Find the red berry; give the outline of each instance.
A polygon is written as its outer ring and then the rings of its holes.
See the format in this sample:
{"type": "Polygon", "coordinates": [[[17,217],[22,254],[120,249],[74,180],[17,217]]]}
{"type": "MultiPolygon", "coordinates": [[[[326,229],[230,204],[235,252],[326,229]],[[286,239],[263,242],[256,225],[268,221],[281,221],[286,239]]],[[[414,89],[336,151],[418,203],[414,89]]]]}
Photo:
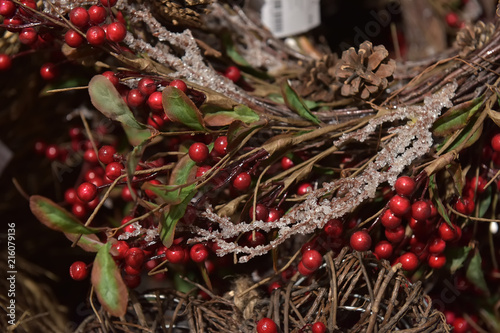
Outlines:
{"type": "Polygon", "coordinates": [[[134,268],[139,269],[142,265],[144,263],[145,257],[144,251],[141,249],[136,247],[132,247],[134,248],[131,248],[126,252],[125,261],[126,264],[134,268]]]}
{"type": "Polygon", "coordinates": [[[375,247],[374,252],[379,259],[389,259],[392,255],[393,251],[393,247],[392,244],[387,241],[380,241],[375,247]]]}
{"type": "Polygon", "coordinates": [[[71,278],[77,281],[80,281],[85,279],[88,275],[89,271],[86,264],[84,262],[80,261],[75,261],[70,267],[69,271],[71,278]]]}
{"type": "Polygon", "coordinates": [[[10,18],[4,19],[3,24],[3,25],[7,27],[7,30],[13,32],[17,32],[19,28],[20,25],[23,24],[23,20],[17,16],[15,16],[10,18]]]}
{"type": "Polygon", "coordinates": [[[388,210],[385,210],[381,217],[381,222],[384,227],[388,229],[393,229],[399,226],[400,226],[402,221],[400,217],[395,216],[393,213],[390,209],[386,209],[388,210]]]}
{"type": "Polygon", "coordinates": [[[143,78],[139,81],[138,86],[138,88],[141,93],[145,96],[149,96],[150,95],[156,91],[156,85],[154,80],[149,78],[143,78]]]}
{"type": "Polygon", "coordinates": [[[323,229],[327,235],[334,238],[338,238],[341,237],[343,230],[343,224],[341,220],[337,219],[333,219],[328,221],[325,225],[323,229]]]}
{"type": "Polygon", "coordinates": [[[89,182],[84,182],[79,186],[77,190],[77,194],[78,198],[84,202],[89,202],[96,198],[97,194],[97,187],[93,184],[89,182]]]}
{"type": "Polygon", "coordinates": [[[404,238],[405,234],[405,228],[401,225],[393,229],[386,229],[385,231],[385,235],[388,240],[392,243],[397,243],[401,242],[404,238]]]}
{"type": "Polygon", "coordinates": [[[76,7],[71,10],[69,16],[71,23],[80,28],[84,28],[89,22],[89,13],[82,7],[76,7]]]}
{"type": "Polygon", "coordinates": [[[440,254],[434,255],[435,254],[431,255],[430,255],[428,259],[428,263],[429,267],[436,269],[438,269],[442,267],[446,264],[446,258],[444,255],[440,254]]]}
{"type": "Polygon", "coordinates": [[[275,208],[270,208],[268,214],[268,216],[266,222],[274,222],[280,219],[282,215],[282,212],[279,210],[275,208]]]}
{"type": "Polygon", "coordinates": [[[80,46],[84,41],[83,37],[76,31],[72,29],[71,29],[67,31],[64,38],[67,45],[71,47],[76,48],[80,46]]]}
{"type": "Polygon", "coordinates": [[[479,194],[480,194],[484,193],[487,182],[483,177],[479,176],[477,177],[473,177],[470,182],[471,187],[479,194]]]}
{"type": "Polygon", "coordinates": [[[76,190],[73,188],[68,188],[65,192],[64,196],[65,202],[69,204],[73,204],[77,202],[78,200],[76,190]]]}
{"type": "Polygon", "coordinates": [[[117,241],[116,243],[112,245],[112,248],[117,249],[115,250],[119,253],[113,258],[120,259],[124,259],[126,256],[128,249],[129,251],[129,246],[127,242],[123,241],[117,241]]]}
{"type": "Polygon", "coordinates": [[[147,102],[148,106],[154,111],[161,112],[163,112],[162,96],[162,92],[156,91],[155,92],[154,92],[148,97],[147,102]]]}
{"type": "Polygon", "coordinates": [[[5,18],[9,18],[14,15],[15,12],[17,7],[16,6],[11,0],[1,0],[0,3],[0,15],[4,16],[5,18]]]}
{"type": "Polygon", "coordinates": [[[466,333],[469,329],[469,324],[464,318],[460,317],[456,317],[453,322],[452,327],[453,325],[453,332],[456,333],[466,333]]]}
{"type": "Polygon", "coordinates": [[[224,76],[231,80],[231,81],[236,82],[241,78],[241,73],[239,69],[235,66],[228,66],[224,74],[224,76]]]}
{"type": "Polygon", "coordinates": [[[99,149],[98,154],[98,158],[102,163],[107,164],[114,162],[114,154],[116,153],[116,149],[112,146],[108,145],[104,145],[99,149]]]}
{"type": "Polygon", "coordinates": [[[99,26],[92,26],[87,30],[86,34],[87,42],[93,46],[99,46],[103,44],[105,42],[106,38],[106,34],[103,28],[99,26]]]}
{"type": "Polygon", "coordinates": [[[170,82],[169,86],[175,87],[182,91],[182,92],[186,93],[187,91],[187,86],[184,81],[180,80],[176,79],[178,80],[172,80],[174,81],[170,82]]]}
{"type": "Polygon", "coordinates": [[[428,249],[431,254],[439,254],[443,252],[445,250],[446,246],[446,242],[442,239],[438,237],[434,237],[429,241],[428,245],[428,249]]]}
{"type": "Polygon", "coordinates": [[[305,276],[306,276],[310,275],[314,273],[314,271],[308,269],[304,266],[302,261],[300,261],[298,265],[298,269],[299,273],[305,276]]]}
{"type": "Polygon", "coordinates": [[[283,170],[287,170],[291,168],[295,165],[291,159],[285,156],[281,159],[281,166],[283,170]]]}
{"type": "Polygon", "coordinates": [[[56,66],[52,63],[45,63],[40,69],[40,75],[41,75],[43,79],[48,81],[53,80],[58,76],[59,72],[56,66]]]}
{"type": "Polygon", "coordinates": [[[5,71],[11,68],[12,62],[10,56],[6,54],[0,54],[0,71],[5,71]]]}
{"type": "Polygon", "coordinates": [[[34,28],[30,27],[26,28],[23,28],[19,34],[19,41],[23,44],[27,45],[31,45],[35,43],[38,39],[38,34],[34,28]]]}
{"type": "Polygon", "coordinates": [[[179,245],[172,245],[171,247],[167,249],[165,253],[166,259],[170,262],[174,264],[178,264],[184,262],[185,258],[185,253],[184,248],[183,248],[179,245]]]}
{"type": "Polygon", "coordinates": [[[457,240],[457,239],[459,235],[458,229],[460,228],[456,225],[453,225],[453,227],[450,226],[446,223],[444,222],[443,221],[439,227],[439,234],[442,239],[443,240],[447,242],[457,240]]]}
{"type": "Polygon", "coordinates": [[[145,100],[145,98],[142,94],[138,89],[132,89],[128,92],[127,97],[127,104],[132,107],[138,107],[144,104],[145,100]]]}
{"type": "Polygon", "coordinates": [[[120,177],[121,173],[124,168],[124,167],[121,163],[117,162],[111,162],[106,166],[105,173],[106,177],[110,179],[110,180],[114,180],[120,177]]]}
{"type": "Polygon", "coordinates": [[[107,26],[106,35],[107,39],[113,42],[114,42],[118,43],[123,41],[125,37],[127,32],[126,28],[124,24],[120,22],[112,22],[107,26]]]}
{"type": "Polygon", "coordinates": [[[125,284],[128,288],[133,289],[139,286],[141,282],[141,276],[139,275],[132,275],[126,274],[124,275],[123,276],[123,280],[125,284]]]}
{"type": "Polygon", "coordinates": [[[408,198],[402,197],[398,195],[394,195],[390,200],[389,203],[389,207],[393,214],[399,217],[401,217],[408,213],[410,209],[410,202],[408,198]]]}
{"type": "MultiPolygon", "coordinates": [[[[267,207],[262,204],[257,204],[255,208],[255,220],[261,221],[265,221],[268,217],[269,212],[268,211],[267,207]]],[[[253,220],[254,219],[253,208],[252,206],[249,211],[250,218],[253,220]]]]}
{"type": "Polygon", "coordinates": [[[325,333],[327,329],[325,324],[321,322],[317,322],[313,324],[311,328],[312,333],[325,333]]]}
{"type": "Polygon", "coordinates": [[[245,191],[250,187],[251,183],[251,177],[247,172],[243,172],[239,174],[233,179],[232,183],[235,188],[240,191],[245,191]]]}
{"type": "Polygon", "coordinates": [[[245,245],[251,247],[255,247],[266,244],[266,238],[263,233],[262,233],[258,231],[254,231],[256,232],[251,232],[247,233],[244,239],[245,245]]]}
{"type": "Polygon", "coordinates": [[[497,134],[492,137],[491,141],[491,145],[492,149],[496,152],[500,152],[500,133],[497,134]]]}
{"type": "Polygon", "coordinates": [[[415,181],[411,178],[407,176],[401,176],[396,180],[395,185],[395,189],[397,193],[398,194],[402,196],[411,196],[411,195],[415,189],[416,183],[415,185],[415,181]]]}
{"type": "Polygon", "coordinates": [[[95,152],[93,148],[90,148],[86,149],[83,156],[84,160],[92,164],[96,164],[98,161],[98,156],[95,152]]]}
{"type": "Polygon", "coordinates": [[[221,136],[217,138],[214,143],[214,148],[213,148],[218,154],[222,156],[226,155],[228,142],[227,140],[227,136],[221,136]]]}
{"type": "Polygon", "coordinates": [[[189,256],[193,262],[200,263],[204,261],[208,258],[209,253],[207,247],[202,244],[198,243],[198,244],[193,245],[190,250],[189,256]]]}
{"type": "Polygon", "coordinates": [[[469,197],[465,196],[461,198],[458,198],[455,204],[455,209],[460,213],[461,213],[465,215],[469,215],[473,213],[474,211],[475,205],[473,199],[469,197]]]}
{"type": "Polygon", "coordinates": [[[202,177],[207,171],[211,169],[211,166],[207,165],[204,165],[199,167],[198,166],[196,174],[196,178],[202,177]]]}
{"type": "Polygon", "coordinates": [[[269,294],[272,294],[273,291],[281,288],[282,287],[280,283],[275,281],[276,282],[274,282],[268,286],[268,290],[269,294]]]}
{"type": "Polygon", "coordinates": [[[82,219],[87,215],[87,211],[86,208],[84,204],[80,202],[77,202],[73,204],[72,208],[72,212],[77,218],[82,219]]]}
{"type": "Polygon", "coordinates": [[[363,230],[355,232],[351,235],[350,242],[351,248],[355,249],[354,250],[362,252],[370,249],[372,243],[372,239],[371,238],[367,231],[363,230]]]}
{"type": "Polygon", "coordinates": [[[207,146],[203,143],[201,142],[196,142],[191,145],[189,149],[189,155],[192,160],[197,163],[201,163],[205,161],[208,158],[209,154],[209,150],[207,146]]]}
{"type": "Polygon", "coordinates": [[[46,146],[45,154],[46,156],[49,160],[56,160],[58,157],[60,153],[60,150],[58,146],[53,144],[46,146]]]}
{"type": "Polygon", "coordinates": [[[141,269],[139,268],[135,268],[131,266],[126,265],[124,269],[124,272],[129,275],[140,275],[141,273],[141,269]]]}
{"type": "Polygon", "coordinates": [[[297,190],[297,195],[302,196],[307,194],[313,191],[313,188],[311,184],[309,183],[304,183],[300,185],[297,190]]]}
{"type": "Polygon", "coordinates": [[[89,18],[90,23],[96,25],[100,24],[104,22],[107,16],[107,12],[105,8],[101,6],[96,5],[92,5],[88,10],[89,18]]]}
{"type": "Polygon", "coordinates": [[[445,19],[446,22],[448,26],[452,28],[456,28],[459,27],[460,23],[460,20],[458,16],[455,12],[450,12],[446,14],[445,19]]]}
{"type": "Polygon", "coordinates": [[[316,250],[312,249],[305,252],[302,257],[301,262],[303,263],[304,267],[312,271],[316,270],[321,266],[323,259],[320,253],[316,250]]]}
{"type": "Polygon", "coordinates": [[[118,78],[115,74],[114,72],[110,71],[106,71],[101,74],[101,75],[105,76],[115,87],[117,87],[119,83],[119,79],[118,78]]]}
{"type": "Polygon", "coordinates": [[[158,130],[163,126],[165,122],[163,118],[159,115],[156,113],[152,113],[148,118],[147,122],[148,124],[149,125],[158,130]]]}
{"type": "Polygon", "coordinates": [[[117,2],[117,0],[100,0],[101,4],[105,7],[113,7],[117,2]]]}
{"type": "MultiPolygon", "coordinates": [[[[133,196],[132,195],[128,186],[123,186],[121,194],[122,199],[125,201],[130,202],[134,200],[133,196]]],[[[137,194],[135,190],[134,189],[134,193],[137,194]]]]}
{"type": "Polygon", "coordinates": [[[430,217],[431,213],[431,209],[427,201],[420,200],[413,203],[411,207],[411,215],[414,219],[422,221],[426,220],[430,217]]]}
{"type": "Polygon", "coordinates": [[[419,263],[418,258],[415,254],[411,252],[407,252],[400,256],[400,262],[402,265],[403,270],[412,271],[416,269],[419,263]]]}

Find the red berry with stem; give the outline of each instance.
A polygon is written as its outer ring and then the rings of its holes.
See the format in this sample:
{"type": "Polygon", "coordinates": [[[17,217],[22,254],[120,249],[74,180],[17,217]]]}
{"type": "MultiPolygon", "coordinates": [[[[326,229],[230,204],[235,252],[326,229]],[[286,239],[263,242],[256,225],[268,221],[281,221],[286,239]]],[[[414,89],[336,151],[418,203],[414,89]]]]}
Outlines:
{"type": "Polygon", "coordinates": [[[390,209],[386,209],[388,210],[385,210],[380,219],[383,226],[388,229],[393,229],[401,225],[402,219],[393,214],[393,213],[390,209]]]}
{"type": "Polygon", "coordinates": [[[84,40],[84,38],[76,31],[72,29],[69,29],[65,34],[64,38],[67,45],[71,47],[76,48],[83,44],[84,40]]]}
{"type": "Polygon", "coordinates": [[[134,247],[129,249],[126,253],[125,259],[125,263],[130,266],[137,269],[141,267],[144,262],[145,258],[145,256],[144,251],[140,248],[134,247]]]}
{"type": "Polygon", "coordinates": [[[132,89],[128,92],[127,97],[127,104],[132,107],[138,107],[144,104],[145,100],[146,100],[143,94],[137,89],[132,89]]]}
{"type": "Polygon", "coordinates": [[[161,112],[163,111],[162,96],[162,92],[156,91],[155,92],[154,92],[148,97],[147,102],[148,106],[154,111],[161,112]]]}
{"type": "Polygon", "coordinates": [[[415,188],[416,185],[414,180],[410,177],[406,176],[400,176],[396,181],[394,186],[395,186],[396,193],[402,196],[406,196],[409,197],[414,192],[415,188]]]}
{"type": "Polygon", "coordinates": [[[250,232],[246,234],[246,236],[244,240],[246,246],[253,247],[264,245],[266,242],[266,238],[264,234],[258,231],[254,231],[256,232],[250,232]]]}
{"type": "Polygon", "coordinates": [[[114,42],[118,43],[123,41],[127,33],[127,32],[126,28],[124,24],[120,22],[112,22],[107,26],[106,35],[107,39],[113,42],[114,42]]]}
{"type": "Polygon", "coordinates": [[[389,207],[393,214],[399,217],[401,217],[408,213],[410,209],[410,203],[409,199],[406,198],[399,195],[395,195],[390,199],[389,203],[389,207]]]}
{"type": "Polygon", "coordinates": [[[367,231],[363,230],[355,232],[351,235],[350,240],[350,244],[353,249],[361,252],[369,250],[371,246],[372,242],[371,236],[369,235],[367,231]]]}
{"type": "Polygon", "coordinates": [[[121,176],[122,171],[124,168],[124,167],[121,163],[117,162],[111,162],[106,166],[105,173],[106,177],[110,179],[110,180],[114,180],[121,176]]]}
{"type": "Polygon", "coordinates": [[[79,186],[77,190],[77,194],[78,198],[84,202],[89,202],[96,198],[97,194],[97,187],[93,184],[89,182],[84,182],[79,186]]]}
{"type": "Polygon", "coordinates": [[[266,222],[274,222],[280,219],[282,215],[282,212],[279,210],[275,208],[270,208],[268,214],[268,218],[267,216],[266,222]]]}
{"type": "Polygon", "coordinates": [[[185,253],[184,248],[179,245],[172,245],[172,246],[167,249],[166,248],[165,256],[166,260],[174,264],[179,264],[185,261],[185,253]]]}
{"type": "Polygon", "coordinates": [[[442,254],[433,254],[428,257],[428,263],[429,267],[436,269],[438,269],[442,267],[446,264],[446,257],[442,254]]]}
{"type": "Polygon", "coordinates": [[[106,71],[101,74],[101,75],[105,76],[115,87],[117,87],[119,83],[119,80],[115,73],[111,71],[106,71]]]}
{"type": "Polygon", "coordinates": [[[165,124],[165,120],[159,115],[157,113],[153,113],[149,116],[147,121],[148,125],[149,125],[158,130],[165,124]]]}
{"type": "Polygon", "coordinates": [[[389,259],[392,255],[393,251],[393,247],[392,244],[387,241],[380,241],[380,242],[376,244],[374,251],[374,252],[379,259],[389,259]]]}
{"type": "Polygon", "coordinates": [[[341,220],[337,219],[333,219],[328,221],[325,225],[323,229],[327,235],[334,238],[338,238],[341,237],[343,230],[343,224],[341,220]]]}
{"type": "Polygon", "coordinates": [[[40,74],[44,80],[49,81],[54,80],[59,74],[58,68],[52,63],[46,63],[41,66],[40,70],[40,74]]]}
{"type": "Polygon", "coordinates": [[[207,259],[209,254],[208,250],[205,245],[199,243],[192,246],[190,250],[189,255],[192,261],[197,263],[201,263],[207,259]]]}
{"type": "Polygon", "coordinates": [[[447,242],[457,240],[458,236],[458,228],[460,228],[456,225],[450,226],[445,222],[442,222],[438,229],[441,239],[447,242]]]}
{"type": "Polygon", "coordinates": [[[314,271],[318,269],[321,265],[323,261],[323,259],[321,255],[317,250],[312,249],[307,251],[303,254],[303,255],[301,260],[305,268],[310,269],[308,270],[314,271]]]}
{"type": "Polygon", "coordinates": [[[12,64],[12,62],[10,56],[6,54],[0,54],[0,71],[6,71],[11,68],[12,64]]]}
{"type": "Polygon", "coordinates": [[[9,18],[14,15],[17,7],[16,6],[11,0],[1,0],[0,3],[0,15],[4,16],[5,18],[9,18]]]}
{"type": "Polygon", "coordinates": [[[251,177],[247,172],[243,172],[239,174],[233,179],[232,183],[235,188],[240,191],[245,191],[250,187],[251,183],[251,177]]]}
{"type": "Polygon", "coordinates": [[[200,142],[196,142],[191,145],[188,153],[190,157],[194,162],[199,163],[203,163],[208,158],[209,154],[209,150],[207,146],[204,143],[200,142]]]}
{"type": "Polygon", "coordinates": [[[156,85],[154,80],[150,78],[143,78],[139,81],[138,85],[138,89],[144,96],[148,96],[155,92],[156,90],[156,85]]]}
{"type": "Polygon", "coordinates": [[[96,5],[92,5],[88,10],[89,20],[90,23],[96,25],[100,24],[104,22],[107,16],[107,12],[105,8],[101,6],[96,5]]]}
{"type": "Polygon", "coordinates": [[[214,144],[214,148],[213,148],[218,154],[222,156],[226,155],[227,151],[227,144],[228,146],[227,136],[220,136],[215,140],[214,144]]]}
{"type": "Polygon", "coordinates": [[[87,42],[93,46],[99,46],[103,44],[105,42],[106,38],[106,34],[103,28],[99,26],[92,26],[87,30],[86,34],[87,42]]]}
{"type": "Polygon", "coordinates": [[[35,43],[38,39],[38,34],[34,28],[30,27],[26,28],[23,28],[19,34],[19,41],[23,44],[27,45],[31,45],[35,43]]]}
{"type": "Polygon", "coordinates": [[[118,241],[116,243],[112,245],[112,248],[116,250],[117,251],[117,255],[114,256],[114,258],[119,259],[124,259],[129,249],[129,246],[127,242],[122,240],[118,241]]]}
{"type": "Polygon", "coordinates": [[[327,329],[325,324],[321,322],[316,322],[312,325],[311,329],[312,333],[325,333],[327,329]]]}
{"type": "Polygon", "coordinates": [[[474,201],[472,198],[465,196],[461,198],[458,198],[455,204],[455,208],[458,212],[463,214],[465,215],[469,215],[473,213],[474,211],[475,206],[474,201]]]}
{"type": "Polygon", "coordinates": [[[417,255],[411,252],[406,252],[408,253],[405,253],[399,257],[399,260],[402,265],[403,270],[411,271],[415,270],[418,266],[419,263],[417,255]]]}
{"type": "Polygon", "coordinates": [[[313,274],[314,272],[315,271],[311,270],[308,269],[304,266],[302,261],[300,261],[297,267],[300,274],[307,276],[313,274]]]}
{"type": "Polygon", "coordinates": [[[85,8],[81,7],[76,7],[71,10],[69,16],[71,23],[80,28],[83,28],[87,26],[89,22],[89,14],[85,8]]]}
{"type": "Polygon", "coordinates": [[[433,237],[428,243],[428,247],[429,253],[434,254],[434,255],[442,253],[446,248],[446,242],[441,238],[437,237],[433,237]]]}
{"type": "Polygon", "coordinates": [[[116,5],[117,1],[118,0],[100,0],[101,4],[105,7],[112,7],[116,5]]]}
{"type": "Polygon", "coordinates": [[[185,82],[181,80],[177,79],[172,81],[171,81],[169,85],[170,86],[174,87],[180,90],[185,93],[187,92],[187,86],[185,82]]]}
{"type": "Polygon", "coordinates": [[[235,66],[229,66],[224,73],[224,76],[236,83],[241,77],[241,73],[239,69],[235,66]]]}
{"type": "Polygon", "coordinates": [[[431,213],[431,209],[428,203],[428,202],[421,200],[414,202],[411,207],[411,215],[414,219],[422,221],[427,219],[430,217],[431,213]]]}
{"type": "Polygon", "coordinates": [[[304,183],[300,185],[299,186],[297,190],[297,195],[302,196],[307,194],[313,191],[313,188],[311,184],[309,183],[304,183]]]}
{"type": "Polygon", "coordinates": [[[69,271],[71,278],[77,281],[80,281],[85,279],[88,275],[89,271],[86,264],[84,262],[80,261],[75,261],[70,267],[69,271]]]}
{"type": "Polygon", "coordinates": [[[388,240],[392,243],[397,243],[401,242],[404,238],[405,234],[405,228],[401,225],[393,229],[386,229],[385,231],[385,235],[388,240]]]}
{"type": "Polygon", "coordinates": [[[265,317],[258,321],[257,326],[257,333],[277,333],[277,326],[273,320],[269,318],[265,317]]]}
{"type": "Polygon", "coordinates": [[[281,166],[283,170],[287,170],[291,168],[295,165],[293,161],[289,158],[286,156],[284,156],[281,160],[281,166]]]}
{"type": "Polygon", "coordinates": [[[496,152],[500,152],[500,133],[494,135],[491,140],[491,145],[492,149],[496,152]]]}
{"type": "MultiPolygon", "coordinates": [[[[268,217],[269,212],[267,208],[267,207],[260,203],[256,205],[255,210],[255,220],[262,221],[266,221],[266,220],[268,217]]],[[[249,211],[249,215],[252,220],[254,220],[254,211],[252,206],[249,211]]]]}
{"type": "Polygon", "coordinates": [[[112,146],[108,145],[103,145],[98,151],[98,158],[102,163],[107,164],[114,162],[114,154],[116,153],[116,149],[112,146]]]}

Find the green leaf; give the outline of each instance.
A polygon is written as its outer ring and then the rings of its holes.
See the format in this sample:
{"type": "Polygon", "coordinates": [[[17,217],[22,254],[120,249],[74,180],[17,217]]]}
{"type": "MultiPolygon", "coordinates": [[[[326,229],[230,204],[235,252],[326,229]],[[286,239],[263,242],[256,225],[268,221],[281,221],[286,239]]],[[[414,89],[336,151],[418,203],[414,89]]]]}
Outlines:
{"type": "Polygon", "coordinates": [[[470,120],[483,105],[483,95],[481,97],[462,103],[451,108],[436,120],[433,126],[433,134],[437,136],[445,137],[452,134],[458,130],[466,126],[470,120]]]}
{"type": "Polygon", "coordinates": [[[492,201],[492,186],[489,186],[484,193],[480,194],[482,199],[479,204],[479,216],[477,217],[484,217],[490,206],[492,201]]]}
{"type": "Polygon", "coordinates": [[[170,120],[181,123],[192,129],[199,131],[207,131],[204,124],[201,112],[186,94],[177,88],[168,86],[162,91],[162,100],[164,111],[170,120]]]}
{"type": "Polygon", "coordinates": [[[315,124],[319,124],[320,122],[318,118],[313,114],[311,112],[302,99],[293,89],[286,80],[281,84],[281,89],[284,99],[285,103],[288,107],[299,115],[303,118],[310,121],[315,124]]]}
{"type": "Polygon", "coordinates": [[[476,251],[470,262],[466,272],[466,277],[469,281],[482,290],[486,292],[489,291],[485,280],[483,270],[481,266],[482,260],[480,253],[476,251]]]}
{"type": "Polygon", "coordinates": [[[91,276],[91,281],[100,303],[112,316],[120,317],[125,315],[127,309],[128,297],[128,291],[120,273],[119,269],[114,260],[109,252],[112,244],[109,242],[99,250],[94,261],[91,276]]]}
{"type": "Polygon", "coordinates": [[[452,223],[449,217],[446,209],[439,196],[438,191],[435,175],[432,175],[429,179],[429,193],[431,200],[436,207],[439,214],[445,221],[449,226],[453,227],[452,223]]]}
{"type": "Polygon", "coordinates": [[[165,214],[165,218],[161,221],[160,228],[160,237],[164,246],[169,247],[171,246],[173,241],[175,230],[176,225],[180,219],[184,216],[186,209],[191,200],[197,192],[194,190],[189,193],[181,203],[177,205],[170,205],[166,213],[165,214]]]}
{"type": "Polygon", "coordinates": [[[233,42],[232,35],[229,33],[225,33],[222,37],[223,44],[225,47],[226,54],[237,64],[241,66],[248,67],[252,67],[246,60],[246,59],[239,54],[236,49],[233,42]]]}
{"type": "Polygon", "coordinates": [[[140,130],[126,125],[122,125],[128,140],[129,144],[133,146],[137,146],[138,145],[149,138],[151,136],[151,132],[148,130],[140,130]]]}
{"type": "Polygon", "coordinates": [[[460,163],[452,162],[447,167],[448,172],[450,173],[453,179],[453,183],[455,188],[461,197],[464,186],[463,172],[460,163]]]}
{"type": "Polygon", "coordinates": [[[447,248],[446,252],[445,253],[447,260],[447,265],[449,269],[452,274],[456,272],[459,268],[460,269],[467,258],[471,249],[470,247],[455,247],[451,248],[447,248]]]}
{"type": "Polygon", "coordinates": [[[36,195],[32,195],[30,198],[30,208],[32,212],[38,219],[41,223],[54,230],[61,231],[65,233],[82,234],[89,234],[96,233],[98,230],[94,228],[86,227],[69,212],[51,200],[42,196],[36,195]]]}
{"type": "MultiPolygon", "coordinates": [[[[190,155],[185,155],[179,160],[172,171],[171,175],[169,179],[169,185],[183,185],[194,180],[197,168],[196,167],[196,163],[188,156],[190,155]]],[[[213,147],[213,143],[208,145],[209,151],[213,147]]]]}
{"type": "Polygon", "coordinates": [[[192,184],[188,186],[183,187],[179,187],[179,185],[158,185],[152,184],[146,181],[142,187],[143,190],[149,190],[156,194],[163,202],[161,203],[175,204],[173,205],[179,204],[195,189],[196,185],[192,184]]]}
{"type": "Polygon", "coordinates": [[[65,235],[70,241],[74,242],[78,240],[78,241],[77,245],[84,250],[88,252],[98,252],[102,246],[106,245],[105,244],[101,242],[97,236],[93,234],[87,235],[83,235],[79,238],[79,234],[75,234],[65,233],[65,235]]]}
{"type": "Polygon", "coordinates": [[[129,188],[132,193],[132,186],[131,182],[133,178],[133,175],[139,162],[141,159],[147,146],[150,142],[152,138],[150,137],[136,146],[134,148],[128,155],[127,160],[126,166],[127,178],[127,185],[129,188]]]}
{"type": "Polygon", "coordinates": [[[243,105],[239,105],[233,109],[235,111],[220,111],[212,113],[205,114],[204,119],[207,125],[212,126],[225,126],[229,125],[234,121],[238,120],[247,123],[252,123],[258,121],[260,118],[258,114],[248,107],[243,105]]]}
{"type": "MultiPolygon", "coordinates": [[[[280,104],[284,104],[286,102],[281,94],[273,93],[267,96],[269,99],[275,102],[280,104]]],[[[320,103],[316,102],[317,101],[307,100],[303,99],[302,101],[305,103],[306,107],[310,109],[314,109],[320,106],[320,103]]]]}
{"type": "Polygon", "coordinates": [[[241,121],[235,121],[230,124],[228,129],[227,136],[228,143],[227,150],[231,151],[241,145],[252,137],[262,126],[262,124],[253,124],[250,126],[241,121]]]}
{"type": "Polygon", "coordinates": [[[102,113],[109,118],[120,122],[130,127],[138,129],[146,129],[145,125],[138,122],[117,90],[111,82],[105,77],[101,75],[96,75],[90,80],[88,88],[92,104],[102,113]]]}
{"type": "Polygon", "coordinates": [[[445,150],[449,152],[456,149],[461,150],[471,146],[479,139],[482,133],[483,123],[473,132],[472,132],[474,128],[476,117],[475,117],[474,121],[469,121],[466,126],[454,135],[451,135],[447,140],[453,140],[453,143],[445,150]]]}

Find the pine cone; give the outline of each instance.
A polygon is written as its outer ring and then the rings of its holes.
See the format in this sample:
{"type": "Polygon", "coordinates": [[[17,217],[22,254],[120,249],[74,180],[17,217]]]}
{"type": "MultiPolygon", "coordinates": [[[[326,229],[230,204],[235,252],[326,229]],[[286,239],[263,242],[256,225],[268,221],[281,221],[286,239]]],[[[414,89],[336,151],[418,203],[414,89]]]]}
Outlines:
{"type": "Polygon", "coordinates": [[[353,47],[343,52],[342,58],[337,65],[335,72],[337,76],[343,84],[341,91],[342,96],[352,96],[359,95],[363,99],[367,99],[372,95],[386,88],[389,84],[389,80],[394,72],[396,65],[394,60],[388,58],[388,52],[384,46],[380,45],[373,47],[371,42],[366,41],[361,44],[358,53],[353,47]]]}
{"type": "Polygon", "coordinates": [[[459,31],[457,35],[456,41],[456,45],[462,49],[460,55],[463,57],[469,54],[475,50],[481,48],[489,41],[495,30],[494,24],[490,23],[486,24],[482,21],[478,21],[475,25],[468,25],[464,28],[459,31]]]}
{"type": "Polygon", "coordinates": [[[321,59],[311,63],[305,70],[304,74],[298,79],[300,80],[295,87],[298,93],[303,97],[310,100],[325,102],[330,102],[334,100],[336,92],[338,91],[341,86],[335,76],[335,67],[338,60],[337,55],[332,53],[326,55],[321,59]]]}

